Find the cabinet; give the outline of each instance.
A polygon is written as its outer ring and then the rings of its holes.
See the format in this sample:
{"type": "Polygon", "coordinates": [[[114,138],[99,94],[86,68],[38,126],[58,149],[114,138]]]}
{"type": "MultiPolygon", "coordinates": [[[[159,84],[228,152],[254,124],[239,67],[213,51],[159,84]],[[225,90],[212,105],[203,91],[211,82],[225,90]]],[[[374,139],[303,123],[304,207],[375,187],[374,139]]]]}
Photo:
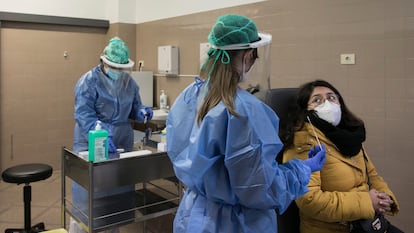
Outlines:
{"type": "Polygon", "coordinates": [[[166,152],[157,152],[155,151],[151,154],[125,158],[115,158],[105,161],[92,163],[83,159],[67,148],[62,148],[62,225],[66,228],[67,213],[82,225],[86,231],[92,233],[134,222],[144,221],[149,219],[176,212],[182,193],[182,184],[171,182],[169,180],[175,181],[175,175],[170,161],[166,152]],[[74,181],[83,187],[88,193],[88,207],[87,209],[71,201],[69,180],[74,181]],[[133,190],[99,198],[95,197],[97,193],[107,191],[115,190],[121,187],[131,187],[135,187],[133,190]],[[169,181],[173,188],[168,189],[162,184],[169,181]],[[161,185],[155,182],[161,179],[161,185]]]}

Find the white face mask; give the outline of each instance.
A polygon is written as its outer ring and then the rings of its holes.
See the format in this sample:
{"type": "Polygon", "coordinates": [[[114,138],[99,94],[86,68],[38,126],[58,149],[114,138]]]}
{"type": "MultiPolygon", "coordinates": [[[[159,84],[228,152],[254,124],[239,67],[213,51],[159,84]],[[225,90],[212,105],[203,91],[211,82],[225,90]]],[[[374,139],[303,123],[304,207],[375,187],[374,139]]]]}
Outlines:
{"type": "Polygon", "coordinates": [[[341,119],[341,109],[339,104],[333,103],[327,100],[325,100],[325,102],[314,109],[319,118],[320,118],[328,122],[334,126],[336,126],[340,123],[341,119]]]}

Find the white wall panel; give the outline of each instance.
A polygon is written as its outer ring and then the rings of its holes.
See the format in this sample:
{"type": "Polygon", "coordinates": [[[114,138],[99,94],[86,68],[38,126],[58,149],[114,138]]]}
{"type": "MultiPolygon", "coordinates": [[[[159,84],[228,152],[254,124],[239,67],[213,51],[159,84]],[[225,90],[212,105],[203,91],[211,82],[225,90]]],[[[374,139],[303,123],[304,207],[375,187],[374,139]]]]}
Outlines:
{"type": "Polygon", "coordinates": [[[141,23],[178,16],[234,6],[242,5],[256,2],[267,1],[265,0],[207,0],[150,0],[152,1],[144,0],[73,0],[69,1],[59,0],[20,0],[16,1],[4,0],[0,0],[0,11],[19,13],[34,14],[69,17],[84,18],[108,20],[112,23],[120,22],[125,23],[141,23]]]}

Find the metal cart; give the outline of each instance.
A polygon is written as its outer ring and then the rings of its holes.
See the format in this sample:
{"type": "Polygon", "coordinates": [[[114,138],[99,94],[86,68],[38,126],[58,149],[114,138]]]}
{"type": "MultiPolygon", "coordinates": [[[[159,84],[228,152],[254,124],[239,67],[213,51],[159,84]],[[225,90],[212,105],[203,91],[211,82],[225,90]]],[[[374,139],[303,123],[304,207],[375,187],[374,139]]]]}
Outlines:
{"type": "Polygon", "coordinates": [[[87,232],[92,233],[127,224],[134,222],[145,221],[149,219],[173,213],[177,210],[182,194],[182,184],[175,184],[175,189],[166,189],[161,185],[157,185],[154,181],[167,178],[167,180],[174,180],[175,175],[170,160],[165,152],[157,152],[155,151],[151,154],[125,158],[117,158],[95,163],[87,161],[65,147],[62,150],[62,225],[66,228],[67,214],[74,218],[87,232]],[[73,203],[68,193],[67,186],[69,180],[75,181],[88,191],[88,208],[86,209],[73,203]],[[96,192],[112,190],[131,185],[135,188],[130,192],[117,194],[109,197],[105,197],[100,199],[95,197],[96,192]]]}

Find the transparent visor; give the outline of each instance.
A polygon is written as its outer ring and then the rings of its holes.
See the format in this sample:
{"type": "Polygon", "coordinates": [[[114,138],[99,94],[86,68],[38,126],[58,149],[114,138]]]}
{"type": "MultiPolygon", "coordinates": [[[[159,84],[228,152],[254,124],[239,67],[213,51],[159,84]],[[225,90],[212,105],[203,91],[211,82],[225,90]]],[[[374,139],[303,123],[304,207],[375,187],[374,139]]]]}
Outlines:
{"type": "Polygon", "coordinates": [[[132,66],[131,68],[119,68],[110,66],[104,63],[104,68],[106,72],[110,71],[111,72],[116,73],[120,75],[129,74],[131,74],[132,70],[132,66]]]}
{"type": "Polygon", "coordinates": [[[273,37],[269,34],[263,33],[258,33],[259,39],[258,41],[250,43],[244,44],[235,44],[224,46],[211,46],[214,48],[224,50],[236,50],[252,48],[257,48],[265,46],[271,44],[272,38],[273,37]]]}
{"type": "Polygon", "coordinates": [[[102,77],[103,83],[108,92],[113,96],[117,96],[122,92],[127,89],[128,86],[131,79],[129,78],[132,68],[124,69],[117,69],[112,67],[106,66],[104,67],[105,71],[101,73],[102,77]]]}
{"type": "MultiPolygon", "coordinates": [[[[222,50],[237,50],[253,48],[253,49],[257,49],[257,53],[258,57],[253,65],[248,72],[246,77],[241,77],[241,82],[238,84],[241,88],[246,90],[253,94],[260,99],[264,100],[266,92],[270,89],[271,59],[271,47],[272,37],[270,34],[262,33],[258,33],[260,39],[256,42],[245,44],[236,44],[225,46],[215,46],[213,45],[210,47],[222,50]]],[[[204,64],[206,57],[200,57],[201,64],[204,64]]]]}
{"type": "Polygon", "coordinates": [[[105,55],[100,56],[101,61],[102,60],[104,64],[113,68],[122,69],[132,69],[133,65],[134,67],[134,62],[130,59],[128,59],[128,63],[124,64],[121,64],[110,61],[105,55]]]}
{"type": "Polygon", "coordinates": [[[266,92],[270,89],[271,62],[271,44],[268,44],[257,48],[257,53],[258,57],[255,61],[253,65],[248,72],[246,77],[238,84],[241,88],[246,90],[260,99],[264,100],[266,92]]]}

